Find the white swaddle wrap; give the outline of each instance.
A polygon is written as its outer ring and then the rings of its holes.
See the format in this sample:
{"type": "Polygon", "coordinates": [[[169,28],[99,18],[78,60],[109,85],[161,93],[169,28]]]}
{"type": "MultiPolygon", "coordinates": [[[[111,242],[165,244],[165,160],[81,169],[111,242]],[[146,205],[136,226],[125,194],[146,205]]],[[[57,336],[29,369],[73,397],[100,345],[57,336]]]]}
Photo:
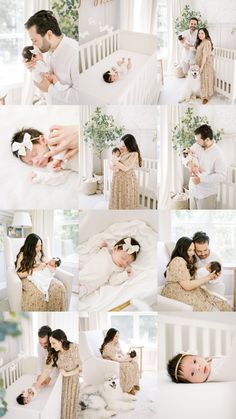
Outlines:
{"type": "Polygon", "coordinates": [[[232,345],[229,352],[226,356],[217,357],[213,357],[211,364],[211,371],[210,373],[207,381],[215,381],[219,382],[224,381],[236,381],[236,337],[235,337],[232,343],[232,345]]]}
{"type": "Polygon", "coordinates": [[[45,297],[45,301],[49,302],[48,301],[48,291],[52,280],[55,274],[55,272],[52,272],[49,268],[45,268],[44,270],[38,271],[33,272],[33,274],[28,276],[29,281],[30,281],[43,293],[45,297]]]}

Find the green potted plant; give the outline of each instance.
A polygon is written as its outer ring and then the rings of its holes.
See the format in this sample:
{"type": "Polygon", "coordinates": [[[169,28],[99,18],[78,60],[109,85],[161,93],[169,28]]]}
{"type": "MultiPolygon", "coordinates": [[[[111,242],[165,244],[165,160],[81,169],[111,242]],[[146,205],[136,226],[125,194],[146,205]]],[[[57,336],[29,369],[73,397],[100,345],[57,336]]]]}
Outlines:
{"type": "Polygon", "coordinates": [[[58,20],[60,28],[65,35],[78,41],[79,37],[79,21],[78,0],[51,0],[50,4],[53,12],[58,20]]]}
{"type": "MultiPolygon", "coordinates": [[[[204,124],[209,124],[207,116],[198,116],[193,114],[193,108],[188,107],[183,117],[180,122],[176,125],[172,131],[172,144],[173,148],[177,151],[180,156],[184,148],[191,147],[195,142],[195,138],[194,133],[195,129],[204,124]]],[[[224,132],[223,128],[218,130],[214,130],[213,135],[215,142],[222,140],[222,135],[224,132]]]]}
{"type": "Polygon", "coordinates": [[[198,19],[198,28],[203,28],[201,27],[207,28],[208,24],[207,20],[203,20],[200,12],[192,10],[189,5],[186,5],[183,9],[181,16],[177,17],[174,21],[174,26],[175,34],[178,35],[189,28],[189,22],[192,17],[194,17],[198,19]]]}

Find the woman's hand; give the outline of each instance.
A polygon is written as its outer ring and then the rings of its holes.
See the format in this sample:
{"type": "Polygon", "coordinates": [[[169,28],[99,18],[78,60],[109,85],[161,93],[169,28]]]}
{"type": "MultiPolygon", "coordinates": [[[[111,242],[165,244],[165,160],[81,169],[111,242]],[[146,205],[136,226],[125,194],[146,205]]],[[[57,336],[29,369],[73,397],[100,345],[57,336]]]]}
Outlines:
{"type": "Polygon", "coordinates": [[[59,371],[62,375],[66,377],[68,374],[62,367],[60,370],[59,368],[59,371]]]}
{"type": "Polygon", "coordinates": [[[218,278],[219,277],[219,273],[217,273],[214,271],[212,272],[208,275],[209,279],[210,280],[214,280],[218,278]]]}
{"type": "Polygon", "coordinates": [[[70,159],[78,153],[78,137],[79,133],[78,126],[67,126],[55,125],[50,128],[50,134],[48,140],[48,145],[54,148],[47,153],[46,153],[45,157],[51,157],[62,152],[65,152],[64,161],[70,159]]]}

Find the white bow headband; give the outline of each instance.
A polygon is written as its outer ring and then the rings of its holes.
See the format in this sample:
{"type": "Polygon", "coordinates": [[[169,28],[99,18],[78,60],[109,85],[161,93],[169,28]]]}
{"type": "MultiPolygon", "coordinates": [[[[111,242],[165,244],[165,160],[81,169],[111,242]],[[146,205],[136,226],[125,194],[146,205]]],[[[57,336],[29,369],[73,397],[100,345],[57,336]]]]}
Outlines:
{"type": "Polygon", "coordinates": [[[26,156],[26,149],[30,150],[31,151],[33,146],[32,145],[32,141],[33,141],[40,138],[38,137],[31,139],[31,137],[29,133],[25,133],[23,138],[23,142],[16,142],[18,141],[13,142],[12,147],[12,151],[15,152],[17,151],[18,152],[18,156],[26,156]]]}
{"type": "Polygon", "coordinates": [[[127,238],[125,239],[124,240],[125,244],[123,244],[123,251],[127,251],[128,254],[132,254],[139,251],[140,247],[139,245],[131,245],[131,238],[127,238]]]}

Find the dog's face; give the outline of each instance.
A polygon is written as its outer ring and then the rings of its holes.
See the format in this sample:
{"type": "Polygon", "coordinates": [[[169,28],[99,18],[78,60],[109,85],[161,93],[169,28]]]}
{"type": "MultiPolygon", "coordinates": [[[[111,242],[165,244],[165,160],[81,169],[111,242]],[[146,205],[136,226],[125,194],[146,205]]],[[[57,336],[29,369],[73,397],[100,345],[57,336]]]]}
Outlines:
{"type": "Polygon", "coordinates": [[[115,376],[110,377],[108,375],[106,378],[105,376],[104,383],[104,388],[108,390],[116,390],[118,386],[119,382],[118,378],[115,376]]]}
{"type": "Polygon", "coordinates": [[[191,65],[190,68],[189,72],[191,76],[195,79],[199,77],[200,75],[200,70],[198,65],[191,65]]]}

